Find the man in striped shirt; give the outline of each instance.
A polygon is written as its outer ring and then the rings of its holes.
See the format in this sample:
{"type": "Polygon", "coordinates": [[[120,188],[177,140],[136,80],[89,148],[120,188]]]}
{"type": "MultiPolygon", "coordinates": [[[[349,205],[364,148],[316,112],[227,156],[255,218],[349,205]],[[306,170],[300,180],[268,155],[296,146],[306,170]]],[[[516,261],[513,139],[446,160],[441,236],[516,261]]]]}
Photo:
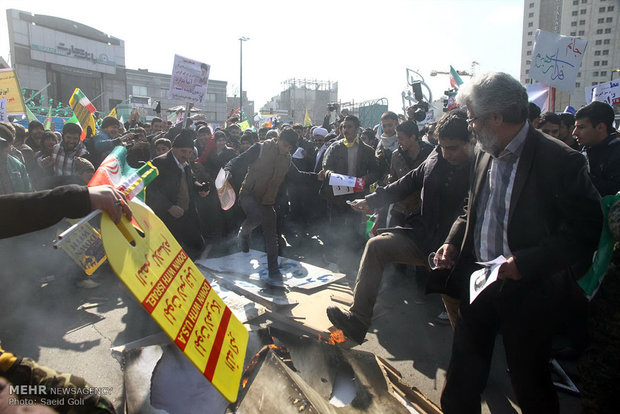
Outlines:
{"type": "Polygon", "coordinates": [[[526,89],[516,80],[503,72],[483,75],[460,88],[456,101],[467,106],[469,125],[478,144],[465,213],[455,221],[445,243],[436,253],[435,264],[444,269],[452,269],[447,283],[461,292],[460,316],[456,324],[451,359],[441,400],[443,413],[480,413],[480,397],[487,382],[496,334],[502,334],[511,381],[518,403],[524,413],[559,413],[558,399],[553,387],[549,366],[552,334],[557,323],[569,314],[568,292],[575,287],[574,270],[590,260],[597,245],[602,225],[599,196],[588,175],[585,157],[556,140],[541,133],[527,123],[528,99],[526,89]],[[493,260],[502,255],[506,260],[498,269],[498,280],[490,284],[472,301],[469,296],[470,277],[482,266],[478,263],[493,260]]]}

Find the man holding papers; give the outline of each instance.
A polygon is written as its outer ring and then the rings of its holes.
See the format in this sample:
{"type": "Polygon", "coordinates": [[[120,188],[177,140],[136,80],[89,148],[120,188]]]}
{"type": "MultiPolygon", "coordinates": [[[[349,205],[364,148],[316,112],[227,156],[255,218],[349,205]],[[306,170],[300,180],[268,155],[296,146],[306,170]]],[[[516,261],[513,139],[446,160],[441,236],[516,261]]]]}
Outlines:
{"type": "Polygon", "coordinates": [[[448,284],[455,286],[461,293],[460,317],[456,325],[451,358],[441,402],[444,413],[480,413],[480,396],[486,386],[496,334],[501,333],[512,383],[518,403],[524,413],[559,413],[558,400],[552,384],[549,366],[551,339],[557,316],[566,309],[566,297],[559,297],[557,287],[561,282],[570,283],[573,276],[570,267],[590,260],[598,242],[602,223],[599,196],[588,175],[585,158],[577,152],[535,130],[527,121],[528,98],[525,88],[511,76],[503,73],[490,73],[473,80],[459,89],[456,101],[467,106],[468,122],[481,150],[477,152],[471,178],[466,213],[455,221],[444,245],[437,251],[435,262],[440,268],[452,270],[448,284]],[[498,281],[489,285],[470,303],[467,290],[472,272],[481,268],[474,263],[492,261],[501,255],[507,259],[498,269],[498,281]]]}

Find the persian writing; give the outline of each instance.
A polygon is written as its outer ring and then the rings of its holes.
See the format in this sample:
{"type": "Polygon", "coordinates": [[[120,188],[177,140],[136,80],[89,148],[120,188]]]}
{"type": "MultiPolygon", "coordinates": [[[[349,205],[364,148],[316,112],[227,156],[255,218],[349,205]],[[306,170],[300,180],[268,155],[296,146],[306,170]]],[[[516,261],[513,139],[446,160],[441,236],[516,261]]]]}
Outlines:
{"type": "Polygon", "coordinates": [[[529,72],[529,76],[543,84],[571,93],[572,93],[575,87],[575,82],[587,44],[586,40],[568,36],[564,36],[538,29],[536,32],[536,40],[532,54],[534,57],[532,60],[529,72]]]}

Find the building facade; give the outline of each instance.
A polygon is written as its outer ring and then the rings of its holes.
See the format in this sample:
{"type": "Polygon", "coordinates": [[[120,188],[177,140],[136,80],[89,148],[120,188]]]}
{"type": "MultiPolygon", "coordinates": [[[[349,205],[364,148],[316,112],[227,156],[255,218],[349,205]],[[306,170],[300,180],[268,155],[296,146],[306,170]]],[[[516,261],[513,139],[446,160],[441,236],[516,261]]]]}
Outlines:
{"type": "Polygon", "coordinates": [[[620,32],[617,28],[620,18],[620,1],[616,0],[524,0],[524,10],[521,65],[520,77],[522,83],[527,84],[536,83],[529,76],[529,69],[531,64],[535,40],[536,29],[553,32],[563,35],[581,38],[588,41],[579,72],[576,80],[575,91],[571,94],[557,91],[555,99],[555,108],[549,109],[557,112],[570,105],[577,109],[586,103],[585,88],[597,85],[611,80],[613,76],[620,77],[620,73],[614,71],[620,68],[620,32]]]}
{"type": "Polygon", "coordinates": [[[48,86],[44,95],[61,102],[67,103],[75,88],[80,88],[99,110],[108,111],[126,98],[125,48],[123,40],[108,35],[98,30],[80,23],[56,17],[35,14],[8,8],[7,13],[11,60],[20,81],[20,86],[26,90],[26,98],[34,91],[38,91],[48,86]]]}
{"type": "MultiPolygon", "coordinates": [[[[127,69],[127,102],[135,107],[144,107],[147,113],[147,119],[151,119],[156,114],[152,109],[156,107],[158,100],[161,104],[162,116],[165,117],[169,109],[180,105],[185,106],[187,102],[172,99],[168,99],[168,94],[171,76],[170,74],[162,74],[148,71],[148,69],[127,69]]],[[[205,117],[206,122],[218,125],[222,125],[227,118],[226,113],[226,93],[227,81],[208,80],[207,101],[206,105],[199,106],[195,106],[205,117]]]]}
{"type": "MultiPolygon", "coordinates": [[[[124,41],[78,22],[52,16],[38,15],[14,9],[7,9],[7,15],[11,60],[26,98],[46,87],[44,95],[66,105],[75,89],[80,88],[101,114],[105,115],[119,104],[138,109],[141,115],[149,119],[155,116],[154,108],[157,101],[161,101],[162,117],[167,115],[166,109],[187,103],[167,98],[171,75],[150,72],[146,69],[133,70],[125,68],[125,52],[124,41]]],[[[226,81],[208,80],[208,104],[196,107],[209,123],[220,125],[226,120],[226,81]]]]}
{"type": "Polygon", "coordinates": [[[306,111],[306,109],[314,125],[320,125],[327,112],[327,108],[328,104],[338,102],[338,82],[312,80],[304,79],[290,79],[282,83],[285,88],[279,95],[275,96],[261,108],[261,113],[274,113],[278,111],[286,111],[287,115],[280,118],[284,122],[303,123],[306,111]]]}
{"type": "MultiPolygon", "coordinates": [[[[243,107],[244,115],[243,119],[248,119],[251,125],[255,114],[254,105],[254,101],[248,100],[247,91],[243,90],[243,107]]],[[[239,97],[235,95],[236,96],[231,97],[227,97],[226,104],[226,109],[227,117],[229,117],[239,109],[240,102],[239,101],[239,97]]]]}

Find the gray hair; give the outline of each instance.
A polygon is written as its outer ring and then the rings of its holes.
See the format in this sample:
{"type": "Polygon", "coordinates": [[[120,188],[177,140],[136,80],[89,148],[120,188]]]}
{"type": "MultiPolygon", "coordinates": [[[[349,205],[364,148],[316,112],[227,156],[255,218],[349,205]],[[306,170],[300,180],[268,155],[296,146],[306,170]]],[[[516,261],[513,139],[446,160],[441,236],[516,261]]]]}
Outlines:
{"type": "Polygon", "coordinates": [[[523,122],[527,119],[528,111],[528,97],[526,89],[518,81],[508,74],[500,72],[495,72],[477,76],[460,88],[456,99],[459,104],[463,104],[467,106],[473,116],[478,117],[483,117],[495,113],[500,113],[504,121],[510,123],[519,123],[523,122]]]}

